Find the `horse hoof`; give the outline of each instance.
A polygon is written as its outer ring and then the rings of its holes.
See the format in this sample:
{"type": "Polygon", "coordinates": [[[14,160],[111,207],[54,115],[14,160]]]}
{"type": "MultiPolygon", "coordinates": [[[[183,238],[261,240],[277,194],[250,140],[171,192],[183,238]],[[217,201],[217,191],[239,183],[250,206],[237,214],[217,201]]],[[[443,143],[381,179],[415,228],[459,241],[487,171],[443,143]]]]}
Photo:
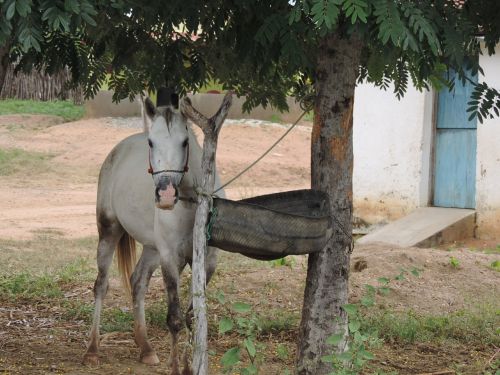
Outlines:
{"type": "Polygon", "coordinates": [[[141,355],[141,359],[140,359],[143,364],[150,365],[156,365],[160,362],[158,357],[157,354],[153,351],[154,352],[149,352],[141,355]]]}
{"type": "Polygon", "coordinates": [[[94,353],[86,353],[84,356],[83,360],[83,364],[85,365],[92,366],[98,366],[100,362],[99,359],[98,355],[94,353]]]}

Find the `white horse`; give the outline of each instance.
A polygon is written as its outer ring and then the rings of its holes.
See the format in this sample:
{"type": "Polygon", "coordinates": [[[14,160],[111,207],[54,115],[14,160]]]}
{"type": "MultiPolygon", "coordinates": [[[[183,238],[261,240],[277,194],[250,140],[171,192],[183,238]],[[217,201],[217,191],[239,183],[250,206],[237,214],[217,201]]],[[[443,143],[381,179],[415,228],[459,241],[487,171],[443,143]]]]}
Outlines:
{"type": "MultiPolygon", "coordinates": [[[[133,135],[120,142],[110,153],[101,167],[98,186],[96,214],[99,237],[97,252],[98,275],[94,287],[95,304],[89,345],[83,360],[87,364],[98,364],[99,328],[103,300],[108,288],[108,272],[116,248],[119,269],[126,285],[132,293],[135,341],[140,349],[140,360],[146,364],[157,364],[159,360],[147,337],[144,304],[145,295],[151,275],[157,267],[161,265],[168,303],[167,325],[172,337],[170,361],[173,375],[179,373],[177,345],[178,335],[184,324],[178,296],[179,276],[186,265],[192,261],[193,227],[196,205],[179,197],[193,197],[195,183],[201,180],[201,149],[187,123],[187,116],[193,109],[188,101],[182,101],[180,112],[170,105],[156,108],[148,97],[143,104],[143,117],[145,121],[145,132],[133,135]],[[133,272],[135,260],[135,240],[143,244],[143,252],[133,272]]],[[[218,249],[208,248],[206,265],[207,284],[215,269],[218,249]]],[[[216,178],[216,186],[221,183],[216,178]]]]}

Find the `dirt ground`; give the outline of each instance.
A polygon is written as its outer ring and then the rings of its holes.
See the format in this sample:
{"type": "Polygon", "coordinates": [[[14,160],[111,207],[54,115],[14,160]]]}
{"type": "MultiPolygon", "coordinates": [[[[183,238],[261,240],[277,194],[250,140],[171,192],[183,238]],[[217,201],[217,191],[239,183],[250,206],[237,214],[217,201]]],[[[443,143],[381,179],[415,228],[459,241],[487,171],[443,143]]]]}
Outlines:
{"type": "MultiPolygon", "coordinates": [[[[91,119],[63,124],[57,117],[20,115],[16,116],[0,116],[0,149],[16,148],[50,155],[50,162],[37,169],[28,168],[0,177],[0,275],[8,270],[23,269],[34,272],[55,267],[82,257],[94,264],[96,231],[94,214],[97,176],[100,165],[113,146],[126,136],[140,131],[140,125],[116,118],[91,119]]],[[[497,248],[498,243],[475,240],[467,243],[451,244],[440,249],[399,249],[376,246],[356,247],[352,255],[351,301],[359,301],[366,289],[365,284],[376,285],[380,277],[392,278],[403,272],[405,279],[391,281],[391,294],[380,297],[380,306],[394,311],[441,315],[456,313],[466,309],[481,309],[484,304],[492,304],[499,314],[500,274],[489,266],[500,257],[497,252],[482,251],[497,248]],[[451,258],[456,259],[457,265],[451,265],[451,258]],[[411,270],[417,270],[418,276],[411,275],[411,270]]],[[[89,323],[83,319],[67,318],[64,311],[49,300],[32,299],[12,301],[0,295],[0,373],[25,374],[61,373],[80,374],[130,374],[168,373],[166,363],[169,350],[168,334],[163,328],[153,327],[149,334],[163,364],[154,368],[137,363],[138,353],[130,331],[105,333],[102,339],[102,364],[94,369],[81,365],[89,323]]],[[[283,329],[270,330],[261,337],[266,346],[260,374],[284,374],[285,368],[293,368],[295,345],[307,264],[306,257],[295,257],[284,267],[251,260],[232,254],[222,254],[215,277],[209,288],[211,373],[221,373],[218,362],[222,354],[238,339],[234,336],[222,337],[217,334],[217,319],[228,312],[226,308],[214,302],[216,291],[223,290],[228,300],[249,302],[263,316],[288,318],[283,329]],[[286,345],[287,355],[277,355],[280,345],[286,345]]],[[[395,371],[400,374],[442,373],[447,374],[479,374],[497,359],[498,349],[490,346],[448,346],[440,343],[404,344],[395,342],[383,345],[376,353],[375,364],[386,371],[395,371]]],[[[264,160],[227,190],[228,197],[235,199],[276,191],[309,187],[310,126],[306,123],[296,129],[264,160]]],[[[285,126],[249,122],[230,122],[221,132],[218,151],[218,168],[223,181],[229,179],[258,156],[285,131],[285,126]]],[[[67,286],[63,294],[68,304],[92,304],[92,276],[83,282],[67,286]]],[[[129,302],[114,277],[105,304],[129,311],[129,302]]],[[[160,301],[164,293],[160,275],[154,274],[147,301],[160,301]]]]}

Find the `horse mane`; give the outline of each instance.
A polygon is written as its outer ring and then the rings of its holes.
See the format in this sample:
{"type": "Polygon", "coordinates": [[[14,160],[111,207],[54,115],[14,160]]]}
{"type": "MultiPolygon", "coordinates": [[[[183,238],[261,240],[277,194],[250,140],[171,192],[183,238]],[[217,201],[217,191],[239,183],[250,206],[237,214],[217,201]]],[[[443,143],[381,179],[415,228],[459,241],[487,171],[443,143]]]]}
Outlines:
{"type": "MultiPolygon", "coordinates": [[[[168,128],[170,128],[174,112],[174,109],[169,105],[167,106],[163,106],[157,107],[157,115],[155,116],[161,116],[165,118],[167,125],[168,128]]],[[[142,107],[141,105],[141,113],[143,121],[143,132],[147,134],[152,121],[147,115],[143,105],[142,107]]]]}
{"type": "MultiPolygon", "coordinates": [[[[164,87],[160,87],[157,92],[156,104],[157,108],[157,115],[161,115],[165,118],[167,125],[169,129],[172,121],[174,110],[179,108],[179,95],[171,88],[164,87]]],[[[141,108],[142,112],[143,124],[143,132],[148,133],[151,121],[146,114],[144,108],[144,103],[141,108]]],[[[141,98],[143,97],[141,94],[141,98]]]]}

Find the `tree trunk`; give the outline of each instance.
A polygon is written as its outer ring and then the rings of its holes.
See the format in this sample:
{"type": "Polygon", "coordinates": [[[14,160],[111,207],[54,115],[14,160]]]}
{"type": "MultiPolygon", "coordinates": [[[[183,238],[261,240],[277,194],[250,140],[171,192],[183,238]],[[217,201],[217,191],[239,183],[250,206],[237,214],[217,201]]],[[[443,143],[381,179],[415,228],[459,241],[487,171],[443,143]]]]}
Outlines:
{"type": "Polygon", "coordinates": [[[299,335],[297,365],[297,373],[301,375],[309,374],[314,375],[328,374],[332,371],[331,364],[322,362],[321,356],[347,350],[347,316],[341,307],[348,302],[348,282],[350,255],[352,248],[352,173],[353,163],[352,120],[355,88],[362,44],[355,38],[341,39],[338,35],[332,34],[324,37],[318,49],[315,91],[316,91],[315,114],[311,140],[311,187],[328,193],[331,203],[333,235],[326,247],[320,252],[309,255],[307,276],[299,335]],[[329,346],[326,342],[328,336],[344,332],[344,340],[336,347],[329,346]]]}
{"type": "Polygon", "coordinates": [[[201,128],[204,134],[202,161],[202,177],[201,190],[198,194],[198,206],[196,212],[193,234],[192,288],[194,321],[194,343],[192,367],[194,375],[208,375],[207,319],[206,314],[205,287],[206,287],[205,255],[207,251],[206,226],[212,198],[210,194],[214,191],[215,173],[215,163],[218,135],[232,103],[232,92],[228,92],[225,96],[220,108],[212,118],[208,119],[191,106],[191,102],[186,98],[181,109],[185,115],[201,128]]]}
{"type": "Polygon", "coordinates": [[[4,46],[0,46],[0,92],[1,94],[2,90],[9,65],[9,58],[10,44],[7,40],[7,42],[4,46]]]}

